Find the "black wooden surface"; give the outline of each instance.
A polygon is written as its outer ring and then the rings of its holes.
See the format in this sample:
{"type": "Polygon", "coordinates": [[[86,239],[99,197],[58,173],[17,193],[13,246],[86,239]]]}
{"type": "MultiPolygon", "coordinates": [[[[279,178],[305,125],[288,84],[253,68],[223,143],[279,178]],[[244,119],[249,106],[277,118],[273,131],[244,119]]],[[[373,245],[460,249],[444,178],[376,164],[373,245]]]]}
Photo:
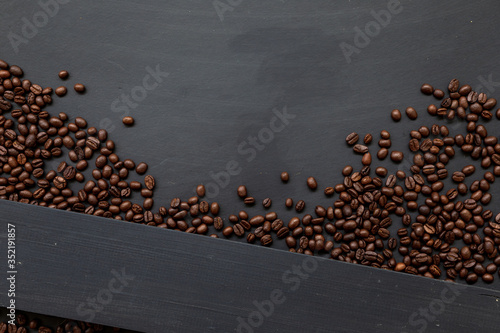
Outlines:
{"type": "MultiPolygon", "coordinates": [[[[211,1],[70,1],[60,6],[32,36],[23,36],[23,27],[43,10],[39,3],[23,0],[2,3],[0,58],[22,67],[30,80],[44,86],[87,84],[87,93],[81,97],[72,92],[46,109],[51,113],[66,112],[72,118],[83,115],[91,125],[108,130],[120,157],[148,162],[157,181],[155,210],[176,196],[189,197],[197,183],[216,184],[212,176],[226,170],[228,162],[235,161],[240,169],[226,184],[215,186],[209,199],[221,202],[224,217],[243,208],[250,213],[263,213],[259,206],[247,209],[235,195],[236,186],[245,184],[258,201],[270,196],[274,201],[273,207],[285,221],[296,214],[281,205],[286,197],[306,200],[308,214],[316,204],[331,205],[333,199],[325,198],[320,190],[311,193],[305,186],[305,177],[314,175],[322,188],[341,181],[340,169],[347,163],[360,167],[359,157],[352,154],[343,139],[352,131],[377,134],[381,129],[390,129],[395,149],[406,150],[408,131],[438,122],[425,114],[425,107],[435,101],[417,91],[424,81],[444,89],[453,76],[494,97],[497,92],[499,39],[496,34],[498,1],[467,2],[400,1],[402,10],[347,63],[340,46],[343,42],[354,45],[355,30],[375,20],[371,11],[387,10],[389,2],[271,0],[263,2],[235,1],[220,19],[211,1]],[[142,84],[148,69],[158,67],[165,73],[158,87],[148,92],[147,97],[127,109],[112,103],[142,84]],[[285,110],[295,117],[253,156],[247,140],[269,126],[275,112],[285,110]],[[417,122],[404,119],[397,126],[389,121],[389,111],[414,106],[420,114],[417,122]],[[125,129],[120,120],[125,114],[136,117],[136,126],[125,129]],[[15,34],[26,39],[16,50],[9,40],[15,34]],[[66,83],[59,80],[56,74],[64,68],[72,75],[66,83]],[[284,186],[278,176],[285,169],[293,178],[284,186]]],[[[292,294],[280,278],[284,271],[305,259],[288,253],[122,223],[0,202],[3,223],[13,220],[20,226],[20,307],[37,312],[54,308],[53,315],[77,317],[76,306],[95,294],[112,279],[111,270],[126,267],[138,278],[95,317],[95,321],[144,331],[235,331],[238,316],[247,316],[252,309],[252,301],[267,299],[274,288],[284,289],[287,299],[258,330],[263,331],[416,331],[421,325],[412,326],[408,317],[440,295],[445,283],[321,260],[317,270],[292,294]],[[29,215],[23,219],[15,215],[22,211],[29,215]]],[[[495,292],[474,287],[466,290],[435,320],[430,321],[427,330],[494,331],[497,306],[495,292]]],[[[464,131],[464,122],[448,124],[452,135],[464,131]]],[[[399,166],[381,162],[393,171],[410,167],[409,158],[399,166]]],[[[470,162],[457,156],[451,165],[457,170],[470,162]]],[[[498,290],[498,281],[485,288],[498,290]]],[[[274,247],[285,249],[283,241],[274,247]]]]}
{"type": "MultiPolygon", "coordinates": [[[[5,241],[6,223],[16,224],[18,273],[16,301],[20,309],[28,311],[50,311],[52,315],[77,319],[88,319],[88,314],[78,314],[77,307],[89,297],[96,297],[101,289],[106,289],[113,276],[111,269],[132,276],[121,292],[113,294],[113,300],[94,315],[93,322],[149,332],[238,332],[238,317],[247,319],[256,308],[253,301],[262,302],[272,299],[273,289],[281,290],[280,302],[269,316],[264,318],[260,326],[251,329],[257,332],[416,332],[426,326],[426,332],[496,332],[500,323],[498,315],[500,290],[455,284],[323,259],[223,240],[98,218],[3,201],[2,208],[12,212],[12,216],[1,218],[1,240],[5,241]],[[294,270],[294,266],[303,268],[298,272],[294,270]]],[[[6,294],[2,293],[0,305],[6,306],[6,294]]]]}

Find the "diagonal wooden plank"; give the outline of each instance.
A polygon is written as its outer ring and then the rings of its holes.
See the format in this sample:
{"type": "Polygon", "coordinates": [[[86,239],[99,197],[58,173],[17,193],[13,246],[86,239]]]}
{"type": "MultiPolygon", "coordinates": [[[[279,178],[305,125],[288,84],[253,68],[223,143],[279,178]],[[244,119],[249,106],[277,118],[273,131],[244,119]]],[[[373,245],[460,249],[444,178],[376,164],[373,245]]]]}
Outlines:
{"type": "MultiPolygon", "coordinates": [[[[500,323],[498,316],[500,292],[494,289],[448,283],[397,273],[234,242],[178,232],[44,208],[1,201],[0,243],[6,244],[7,223],[16,225],[17,250],[16,303],[21,310],[85,320],[147,332],[375,332],[412,332],[468,331],[493,332],[500,323]],[[92,309],[92,301],[100,308],[92,309]]],[[[0,306],[9,304],[6,293],[1,293],[0,306]]],[[[2,291],[7,287],[2,278],[2,291]]]]}

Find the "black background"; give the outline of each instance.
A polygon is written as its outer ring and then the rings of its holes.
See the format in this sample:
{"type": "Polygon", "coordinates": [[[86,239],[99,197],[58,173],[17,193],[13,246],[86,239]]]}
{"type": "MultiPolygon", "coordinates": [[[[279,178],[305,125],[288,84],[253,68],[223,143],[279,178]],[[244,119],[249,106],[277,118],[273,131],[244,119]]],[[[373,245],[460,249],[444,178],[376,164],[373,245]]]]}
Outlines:
{"type": "MultiPolygon", "coordinates": [[[[117,145],[118,156],[150,163],[149,172],[156,177],[155,209],[176,197],[189,198],[198,183],[214,183],[211,173],[225,171],[228,161],[236,161],[241,169],[212,199],[221,203],[223,217],[245,208],[250,214],[263,213],[260,205],[247,209],[236,195],[236,187],[244,183],[259,203],[265,196],[274,200],[273,207],[285,221],[297,214],[284,208],[283,203],[286,197],[305,200],[309,214],[317,203],[330,207],[333,199],[324,197],[322,189],[342,181],[340,170],[347,164],[360,168],[360,156],[354,155],[343,139],[351,131],[374,134],[371,152],[375,156],[380,129],[390,130],[394,149],[404,150],[406,159],[399,166],[375,160],[374,165],[385,165],[392,171],[409,168],[411,161],[407,147],[409,131],[424,125],[430,126],[439,121],[427,115],[425,109],[435,99],[419,93],[420,84],[427,82],[444,90],[451,78],[456,78],[494,97],[498,86],[483,84],[490,77],[496,82],[498,70],[497,1],[440,3],[429,1],[401,1],[402,12],[391,16],[390,22],[348,61],[341,50],[341,43],[354,44],[356,30],[375,20],[371,11],[387,10],[388,2],[271,0],[263,2],[241,1],[219,17],[211,1],[72,1],[59,5],[58,13],[16,50],[9,41],[13,33],[22,36],[22,27],[42,10],[38,2],[20,1],[4,3],[0,15],[2,31],[0,47],[0,58],[23,67],[26,78],[45,87],[83,83],[88,87],[84,96],[71,91],[46,109],[52,113],[65,112],[71,117],[84,116],[92,127],[106,128],[117,145]],[[128,129],[120,122],[126,112],[117,112],[111,104],[123,94],[129,95],[134,87],[141,86],[148,66],[167,72],[168,76],[127,114],[136,118],[136,125],[128,129]],[[250,161],[246,159],[251,155],[238,153],[238,146],[267,127],[274,115],[273,109],[287,111],[296,117],[250,161]],[[414,106],[420,114],[418,120],[411,121],[405,117],[397,125],[390,120],[390,112],[394,107],[403,110],[408,106],[414,106]],[[319,189],[312,193],[305,185],[305,179],[312,175],[319,181],[319,189]],[[284,169],[291,174],[291,181],[284,186],[278,178],[284,169]],[[61,68],[70,71],[70,78],[64,83],[56,75],[61,68]]],[[[470,162],[458,156],[450,164],[450,171],[458,170],[470,162]]],[[[448,123],[452,135],[464,132],[465,122],[448,123]]],[[[483,172],[479,167],[472,179],[480,178],[483,172]]],[[[274,247],[286,249],[282,241],[274,247]]],[[[494,123],[487,127],[494,133],[494,123]]]]}

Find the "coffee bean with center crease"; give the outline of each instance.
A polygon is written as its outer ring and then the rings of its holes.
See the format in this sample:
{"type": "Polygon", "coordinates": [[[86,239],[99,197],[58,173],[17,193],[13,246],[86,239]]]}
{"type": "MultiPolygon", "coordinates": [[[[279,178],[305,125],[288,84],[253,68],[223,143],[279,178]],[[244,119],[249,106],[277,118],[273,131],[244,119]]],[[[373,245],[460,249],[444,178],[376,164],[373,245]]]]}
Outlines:
{"type": "Polygon", "coordinates": [[[354,152],[363,154],[367,152],[369,151],[367,150],[369,150],[367,146],[359,144],[355,144],[357,145],[354,145],[353,150],[354,152]]]}
{"type": "Polygon", "coordinates": [[[300,212],[304,210],[305,206],[305,202],[303,200],[299,200],[296,204],[295,206],[295,210],[298,212],[300,212]]]}
{"type": "Polygon", "coordinates": [[[346,141],[349,145],[353,145],[358,141],[359,137],[359,135],[357,133],[353,132],[346,137],[346,141]]]}
{"type": "Polygon", "coordinates": [[[155,180],[153,176],[149,175],[146,176],[144,181],[145,185],[148,190],[153,190],[155,186],[155,180]]]}
{"type": "Polygon", "coordinates": [[[262,203],[263,207],[265,208],[269,208],[272,204],[272,200],[269,198],[265,198],[262,203]]]}

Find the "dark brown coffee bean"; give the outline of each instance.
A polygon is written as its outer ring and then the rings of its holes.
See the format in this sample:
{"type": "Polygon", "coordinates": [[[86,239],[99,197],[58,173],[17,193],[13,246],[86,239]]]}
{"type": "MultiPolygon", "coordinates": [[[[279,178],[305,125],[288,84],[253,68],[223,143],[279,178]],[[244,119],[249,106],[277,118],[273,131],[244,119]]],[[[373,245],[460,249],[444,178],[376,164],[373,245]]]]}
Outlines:
{"type": "Polygon", "coordinates": [[[391,160],[394,162],[399,163],[403,160],[404,156],[403,152],[397,151],[392,151],[390,155],[391,160]]]}
{"type": "Polygon", "coordinates": [[[148,190],[153,190],[155,186],[155,180],[153,176],[149,175],[146,176],[144,181],[145,185],[148,190]]]}
{"type": "Polygon", "coordinates": [[[79,93],[84,93],[86,89],[84,85],[79,83],[78,83],[74,85],[74,90],[79,93]]]}
{"type": "Polygon", "coordinates": [[[129,116],[125,116],[127,117],[123,117],[122,121],[123,123],[124,124],[128,126],[132,126],[133,125],[135,121],[133,117],[129,116]]]}
{"type": "Polygon", "coordinates": [[[457,92],[459,88],[459,80],[455,79],[452,79],[449,84],[448,86],[448,90],[451,92],[457,92]]]}
{"type": "Polygon", "coordinates": [[[204,197],[206,192],[205,186],[200,184],[196,188],[196,192],[199,197],[204,197]]]}
{"type": "Polygon", "coordinates": [[[430,84],[423,84],[421,87],[421,92],[427,95],[431,95],[433,93],[434,89],[430,84]]]}
{"type": "Polygon", "coordinates": [[[410,120],[414,120],[417,119],[418,115],[417,111],[412,107],[407,107],[405,111],[407,116],[410,120]]]}
{"type": "Polygon", "coordinates": [[[355,145],[359,138],[359,135],[357,133],[353,132],[346,137],[346,142],[350,145],[355,145]]]}
{"type": "Polygon", "coordinates": [[[262,202],[263,207],[265,208],[269,208],[272,204],[272,200],[269,198],[265,198],[262,202]]]}
{"type": "Polygon", "coordinates": [[[315,190],[317,187],[317,182],[314,177],[308,177],[307,180],[307,185],[310,189],[315,190]]]}
{"type": "Polygon", "coordinates": [[[237,193],[240,198],[244,198],[247,197],[247,190],[246,186],[242,185],[240,185],[237,189],[237,193]]]}
{"type": "Polygon", "coordinates": [[[372,142],[373,138],[374,137],[370,134],[366,134],[363,140],[364,143],[366,144],[370,144],[372,142]]]}
{"type": "Polygon", "coordinates": [[[137,174],[141,175],[145,174],[148,169],[148,165],[146,163],[142,162],[137,165],[136,169],[135,169],[137,174]]]}
{"type": "Polygon", "coordinates": [[[398,122],[400,121],[402,116],[401,117],[401,113],[400,110],[396,109],[393,109],[391,113],[391,117],[393,121],[398,122]]]}
{"type": "Polygon", "coordinates": [[[59,78],[64,80],[68,78],[69,76],[69,75],[68,71],[64,70],[61,70],[58,74],[59,78]]]}
{"type": "Polygon", "coordinates": [[[291,198],[287,198],[285,202],[285,206],[288,208],[291,208],[293,205],[293,199],[291,198]]]}
{"type": "Polygon", "coordinates": [[[65,96],[67,93],[67,88],[63,86],[59,86],[59,87],[55,89],[55,94],[60,97],[65,96]]]}
{"type": "Polygon", "coordinates": [[[305,202],[303,200],[299,200],[296,204],[295,206],[295,210],[298,212],[300,212],[304,210],[305,206],[305,202]]]}
{"type": "Polygon", "coordinates": [[[280,176],[282,181],[286,183],[286,181],[287,183],[289,179],[289,175],[288,172],[282,172],[280,176]]]}
{"type": "Polygon", "coordinates": [[[254,202],[256,202],[254,197],[247,197],[242,201],[247,205],[252,205],[256,203],[254,202]]]}
{"type": "Polygon", "coordinates": [[[355,144],[357,145],[354,145],[353,150],[354,152],[363,154],[368,152],[369,150],[367,146],[359,144],[355,144]]]}

